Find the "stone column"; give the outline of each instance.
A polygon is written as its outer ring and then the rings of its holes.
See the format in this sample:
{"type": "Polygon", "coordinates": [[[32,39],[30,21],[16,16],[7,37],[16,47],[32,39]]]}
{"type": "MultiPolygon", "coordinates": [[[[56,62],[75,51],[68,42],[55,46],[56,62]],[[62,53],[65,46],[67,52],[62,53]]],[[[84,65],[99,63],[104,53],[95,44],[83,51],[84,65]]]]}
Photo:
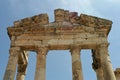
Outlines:
{"type": "Polygon", "coordinates": [[[108,43],[104,43],[99,46],[99,51],[101,60],[101,64],[103,71],[104,80],[116,80],[113,70],[110,60],[108,52],[108,43]]]}
{"type": "Polygon", "coordinates": [[[24,80],[25,78],[25,73],[23,72],[18,72],[16,79],[17,80],[24,80]]]}
{"type": "Polygon", "coordinates": [[[116,78],[116,80],[120,80],[120,68],[118,68],[114,71],[116,78]]]}
{"type": "Polygon", "coordinates": [[[102,67],[101,66],[100,53],[99,55],[98,50],[92,50],[92,54],[93,60],[92,66],[94,70],[95,71],[97,76],[97,80],[104,80],[102,67]]]}
{"type": "Polygon", "coordinates": [[[72,61],[72,77],[73,79],[71,80],[83,80],[82,67],[80,59],[80,49],[78,48],[73,48],[72,50],[71,48],[72,61]]]}
{"type": "Polygon", "coordinates": [[[37,57],[36,66],[35,79],[36,80],[46,80],[46,60],[47,48],[39,48],[37,52],[37,57]]]}
{"type": "Polygon", "coordinates": [[[10,54],[9,59],[5,73],[3,80],[14,80],[15,72],[16,72],[16,68],[18,61],[18,56],[20,52],[20,48],[18,47],[12,47],[10,50],[10,54]]]}
{"type": "Polygon", "coordinates": [[[28,62],[28,52],[26,51],[21,51],[23,52],[19,55],[18,64],[17,75],[16,80],[24,80],[25,78],[27,68],[28,62]]]}
{"type": "Polygon", "coordinates": [[[26,73],[26,69],[27,67],[26,66],[28,65],[24,64],[18,64],[18,71],[17,75],[16,80],[24,80],[25,78],[26,73]]]}

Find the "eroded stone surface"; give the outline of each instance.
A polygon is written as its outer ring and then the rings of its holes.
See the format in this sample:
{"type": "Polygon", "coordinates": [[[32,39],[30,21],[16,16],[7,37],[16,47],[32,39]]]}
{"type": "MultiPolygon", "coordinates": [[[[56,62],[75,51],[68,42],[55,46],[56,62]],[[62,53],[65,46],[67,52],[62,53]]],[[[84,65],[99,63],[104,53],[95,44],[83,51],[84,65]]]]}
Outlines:
{"type": "MultiPolygon", "coordinates": [[[[33,51],[37,52],[37,57],[35,77],[35,80],[45,80],[46,64],[45,66],[47,51],[50,50],[69,50],[71,51],[72,61],[72,68],[73,80],[83,80],[82,67],[82,65],[80,59],[80,50],[83,49],[90,49],[96,51],[95,54],[93,51],[93,68],[96,72],[98,80],[116,80],[112,68],[108,54],[107,50],[108,50],[107,45],[109,44],[107,38],[110,31],[112,25],[112,21],[84,14],[81,14],[79,17],[77,12],[71,12],[68,10],[60,9],[56,9],[55,11],[54,9],[55,21],[53,22],[49,22],[49,18],[47,14],[45,13],[26,18],[16,21],[15,21],[13,26],[7,28],[9,37],[10,37],[11,41],[11,48],[13,48],[10,58],[8,64],[5,74],[4,80],[13,80],[15,72],[16,64],[18,63],[18,69],[17,80],[24,80],[25,75],[28,62],[28,55],[25,51],[33,51]],[[17,61],[13,61],[13,59],[18,60],[18,62],[17,61]],[[17,56],[15,55],[18,53],[20,54],[17,56]],[[14,51],[15,50],[17,50],[17,53],[14,51]],[[17,49],[20,48],[20,51],[17,49]],[[16,48],[13,47],[18,47],[16,48]]],[[[119,80],[118,76],[117,75],[117,80],[119,80]]]]}
{"type": "Polygon", "coordinates": [[[116,80],[120,80],[120,68],[118,68],[114,71],[116,78],[116,80]]]}

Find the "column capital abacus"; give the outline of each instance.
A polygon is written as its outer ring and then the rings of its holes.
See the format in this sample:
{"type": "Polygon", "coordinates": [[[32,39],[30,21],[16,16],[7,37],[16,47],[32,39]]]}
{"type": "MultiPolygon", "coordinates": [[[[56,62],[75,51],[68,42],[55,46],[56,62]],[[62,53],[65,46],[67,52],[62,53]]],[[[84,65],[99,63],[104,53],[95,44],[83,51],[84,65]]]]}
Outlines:
{"type": "Polygon", "coordinates": [[[74,54],[80,53],[81,49],[81,47],[77,46],[71,46],[70,51],[72,56],[74,54]]]}
{"type": "Polygon", "coordinates": [[[11,47],[9,50],[9,54],[13,56],[17,55],[19,52],[20,54],[21,48],[19,47],[11,47]]]}
{"type": "Polygon", "coordinates": [[[107,47],[111,44],[109,43],[101,43],[99,46],[99,48],[106,48],[104,47],[109,48],[107,47]]]}
{"type": "Polygon", "coordinates": [[[47,55],[48,49],[47,47],[38,47],[37,50],[37,54],[46,55],[47,55]]]}

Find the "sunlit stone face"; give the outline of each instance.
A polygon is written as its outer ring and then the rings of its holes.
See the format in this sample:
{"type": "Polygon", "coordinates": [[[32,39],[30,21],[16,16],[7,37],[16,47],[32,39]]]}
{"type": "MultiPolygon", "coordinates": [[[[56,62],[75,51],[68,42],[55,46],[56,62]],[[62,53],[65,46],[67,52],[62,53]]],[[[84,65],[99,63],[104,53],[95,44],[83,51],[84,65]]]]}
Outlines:
{"type": "Polygon", "coordinates": [[[48,15],[46,14],[39,14],[41,15],[34,16],[33,19],[35,23],[40,24],[48,24],[49,22],[48,15]]]}
{"type": "Polygon", "coordinates": [[[64,10],[62,9],[56,9],[54,13],[55,15],[55,21],[64,21],[64,10]]]}
{"type": "Polygon", "coordinates": [[[21,20],[22,22],[22,24],[20,25],[25,26],[29,26],[31,24],[32,20],[31,18],[26,18],[21,20]]]}
{"type": "Polygon", "coordinates": [[[14,24],[15,27],[20,27],[20,23],[22,22],[19,21],[15,21],[14,24]]]}
{"type": "Polygon", "coordinates": [[[78,17],[78,13],[76,12],[71,12],[69,16],[70,16],[70,22],[73,23],[77,23],[78,21],[77,22],[78,17]]]}
{"type": "Polygon", "coordinates": [[[48,16],[47,14],[40,14],[39,17],[40,24],[48,24],[49,23],[48,16]]]}
{"type": "Polygon", "coordinates": [[[65,10],[65,16],[64,14],[65,21],[69,21],[69,11],[67,10],[65,10]]]}

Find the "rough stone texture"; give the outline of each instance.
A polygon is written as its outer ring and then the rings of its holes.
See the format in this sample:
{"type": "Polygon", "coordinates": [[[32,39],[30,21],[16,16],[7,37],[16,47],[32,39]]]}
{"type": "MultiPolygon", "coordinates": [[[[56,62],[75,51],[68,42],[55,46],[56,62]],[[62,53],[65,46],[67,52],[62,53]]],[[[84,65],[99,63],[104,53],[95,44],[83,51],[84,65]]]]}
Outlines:
{"type": "Polygon", "coordinates": [[[120,68],[118,68],[114,71],[116,78],[116,80],[120,80],[120,68]]]}
{"type": "Polygon", "coordinates": [[[79,47],[75,47],[71,49],[72,61],[72,76],[73,80],[83,80],[82,67],[82,65],[80,59],[80,51],[79,47]]]}
{"type": "Polygon", "coordinates": [[[101,65],[103,70],[104,80],[116,80],[112,67],[112,64],[111,64],[108,52],[108,46],[109,44],[104,43],[100,45],[99,50],[100,55],[101,65]]]}
{"type": "Polygon", "coordinates": [[[28,61],[28,53],[26,52],[21,53],[18,57],[18,64],[17,75],[16,80],[24,80],[25,78],[26,73],[27,69],[28,61]]]}
{"type": "Polygon", "coordinates": [[[37,55],[36,66],[35,79],[36,80],[46,80],[45,77],[46,79],[45,73],[46,75],[46,59],[47,49],[43,47],[44,48],[39,48],[37,52],[37,55]]]}
{"type": "MultiPolygon", "coordinates": [[[[89,49],[97,51],[94,53],[93,51],[93,68],[96,72],[98,80],[116,80],[112,68],[108,55],[108,50],[107,46],[103,46],[103,44],[109,44],[107,38],[112,26],[112,21],[92,16],[84,14],[81,14],[79,17],[77,12],[71,12],[67,10],[61,9],[57,9],[53,11],[55,16],[55,21],[49,23],[49,18],[47,14],[41,14],[26,18],[25,18],[21,20],[15,21],[13,26],[7,28],[9,37],[10,37],[11,41],[11,48],[15,47],[20,48],[20,52],[21,53],[17,52],[10,53],[10,55],[9,59],[4,78],[3,80],[13,80],[17,62],[18,64],[18,72],[17,76],[20,80],[24,80],[26,70],[28,62],[28,54],[23,52],[26,51],[33,51],[37,52],[37,59],[35,76],[35,80],[45,80],[45,73],[46,69],[45,66],[47,50],[71,50],[72,58],[72,62],[73,80],[83,80],[83,77],[81,64],[79,51],[82,49],[89,49]],[[13,57],[12,53],[13,54],[15,55],[13,57]]],[[[14,48],[14,50],[16,51],[16,48],[14,48]]]]}
{"type": "Polygon", "coordinates": [[[10,50],[10,54],[9,59],[6,70],[3,80],[14,80],[14,78],[16,70],[17,63],[18,59],[18,55],[21,53],[19,51],[21,50],[17,47],[12,47],[10,50]]]}
{"type": "Polygon", "coordinates": [[[101,64],[100,52],[99,54],[98,50],[92,50],[92,54],[93,60],[92,66],[95,71],[97,76],[97,80],[104,80],[103,71],[101,64]]]}

